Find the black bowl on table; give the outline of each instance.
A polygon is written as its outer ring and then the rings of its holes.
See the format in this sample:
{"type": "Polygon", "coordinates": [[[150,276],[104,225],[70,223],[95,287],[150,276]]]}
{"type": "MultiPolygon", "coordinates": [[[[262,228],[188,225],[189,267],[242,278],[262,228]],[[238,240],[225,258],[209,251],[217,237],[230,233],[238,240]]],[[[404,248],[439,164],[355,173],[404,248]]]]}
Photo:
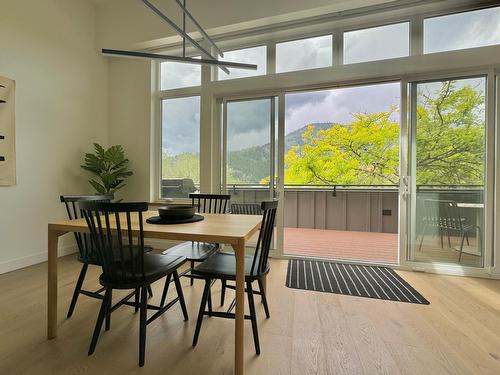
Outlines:
{"type": "Polygon", "coordinates": [[[191,205],[171,204],[173,205],[169,205],[163,206],[158,208],[159,215],[162,219],[173,220],[181,220],[188,219],[192,218],[195,214],[195,207],[191,205]]]}

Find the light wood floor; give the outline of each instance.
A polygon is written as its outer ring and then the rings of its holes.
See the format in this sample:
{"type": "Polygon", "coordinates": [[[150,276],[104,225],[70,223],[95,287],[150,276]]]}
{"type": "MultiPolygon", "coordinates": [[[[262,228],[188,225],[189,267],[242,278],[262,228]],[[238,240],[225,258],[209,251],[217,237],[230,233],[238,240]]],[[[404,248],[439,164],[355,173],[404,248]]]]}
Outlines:
{"type": "MultiPolygon", "coordinates": [[[[254,355],[250,324],[246,328],[246,366],[248,374],[368,374],[500,374],[500,281],[404,272],[400,273],[431,302],[430,306],[417,305],[289,289],[284,286],[287,261],[273,260],[268,285],[271,319],[265,320],[260,302],[258,307],[262,350],[260,357],[254,355]]],[[[129,307],[123,307],[113,314],[111,331],[102,334],[95,353],[91,358],[86,355],[99,303],[82,295],[72,319],[64,319],[79,267],[74,256],[60,259],[60,326],[58,339],[46,341],[46,264],[41,264],[0,276],[0,374],[231,374],[233,354],[233,321],[206,317],[197,348],[193,349],[191,343],[201,290],[200,284],[190,287],[183,281],[190,317],[189,323],[182,322],[180,307],[175,307],[148,327],[146,365],[142,369],[137,366],[138,357],[137,316],[129,307]]],[[[159,283],[155,288],[155,298],[159,297],[161,287],[159,283]]],[[[214,300],[220,296],[218,284],[214,293],[214,300]]],[[[96,277],[99,271],[94,269],[89,278],[96,277]]]]}

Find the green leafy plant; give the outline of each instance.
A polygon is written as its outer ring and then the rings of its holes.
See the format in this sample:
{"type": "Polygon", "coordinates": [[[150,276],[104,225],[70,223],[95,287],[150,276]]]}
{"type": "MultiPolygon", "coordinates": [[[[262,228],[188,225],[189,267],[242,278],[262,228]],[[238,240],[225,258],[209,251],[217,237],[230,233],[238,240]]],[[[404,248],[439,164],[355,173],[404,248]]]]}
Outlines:
{"type": "Polygon", "coordinates": [[[124,180],[134,174],[127,169],[129,160],[125,158],[123,147],[119,145],[112,146],[106,150],[98,143],[94,143],[95,153],[86,153],[84,163],[81,167],[97,176],[99,180],[91,179],[89,181],[98,194],[113,194],[118,190],[125,186],[124,180]]]}

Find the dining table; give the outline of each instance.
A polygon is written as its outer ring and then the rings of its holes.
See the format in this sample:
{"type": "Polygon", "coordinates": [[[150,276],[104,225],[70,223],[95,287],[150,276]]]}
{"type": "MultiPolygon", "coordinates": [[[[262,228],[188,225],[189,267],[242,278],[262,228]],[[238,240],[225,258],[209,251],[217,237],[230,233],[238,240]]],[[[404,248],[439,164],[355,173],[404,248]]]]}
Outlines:
{"type": "MultiPolygon", "coordinates": [[[[186,241],[196,241],[231,245],[234,251],[236,260],[236,292],[234,354],[234,374],[244,375],[244,311],[245,289],[245,249],[247,241],[260,229],[262,217],[257,215],[211,214],[203,214],[204,220],[192,223],[164,225],[145,223],[147,218],[158,215],[157,211],[146,211],[143,216],[143,228],[144,238],[186,241]]],[[[52,339],[57,336],[58,322],[57,312],[58,298],[58,241],[61,236],[70,232],[88,232],[88,228],[84,219],[52,221],[48,225],[48,304],[47,327],[47,338],[52,339]]],[[[135,235],[139,235],[139,227],[138,216],[132,218],[133,230],[135,235]]]]}

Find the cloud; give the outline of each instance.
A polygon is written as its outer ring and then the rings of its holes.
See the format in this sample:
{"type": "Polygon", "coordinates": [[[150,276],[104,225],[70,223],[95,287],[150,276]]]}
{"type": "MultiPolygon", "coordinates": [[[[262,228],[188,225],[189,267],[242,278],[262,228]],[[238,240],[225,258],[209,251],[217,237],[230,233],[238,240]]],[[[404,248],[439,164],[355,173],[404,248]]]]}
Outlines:
{"type": "Polygon", "coordinates": [[[162,148],[173,154],[178,154],[186,152],[199,152],[200,146],[200,132],[199,128],[200,120],[200,96],[169,99],[164,100],[162,104],[162,148]]]}
{"type": "Polygon", "coordinates": [[[387,83],[382,84],[343,88],[311,92],[306,92],[290,94],[286,95],[285,131],[287,134],[309,124],[326,122],[347,123],[352,120],[353,114],[361,112],[374,112],[387,111],[391,105],[399,105],[400,95],[400,83],[387,83]]]}

